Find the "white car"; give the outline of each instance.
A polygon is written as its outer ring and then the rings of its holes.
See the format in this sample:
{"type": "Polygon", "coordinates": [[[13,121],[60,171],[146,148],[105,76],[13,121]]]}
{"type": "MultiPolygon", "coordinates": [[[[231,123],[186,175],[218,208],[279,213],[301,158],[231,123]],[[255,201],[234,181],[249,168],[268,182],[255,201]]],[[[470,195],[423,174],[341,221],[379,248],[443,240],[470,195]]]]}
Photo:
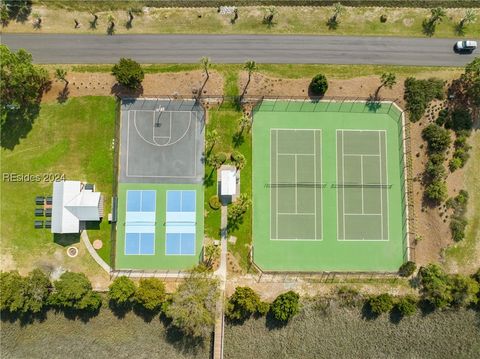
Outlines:
{"type": "Polygon", "coordinates": [[[458,41],[455,45],[455,49],[460,52],[466,51],[471,52],[473,52],[477,47],[477,42],[475,41],[469,40],[466,40],[462,41],[458,41]]]}

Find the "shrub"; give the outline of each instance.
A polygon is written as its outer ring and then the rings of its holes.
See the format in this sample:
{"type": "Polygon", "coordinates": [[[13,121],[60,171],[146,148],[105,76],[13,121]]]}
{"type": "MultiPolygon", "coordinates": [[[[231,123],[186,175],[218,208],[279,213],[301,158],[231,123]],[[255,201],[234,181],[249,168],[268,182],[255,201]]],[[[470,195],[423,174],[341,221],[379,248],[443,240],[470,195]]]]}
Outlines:
{"type": "Polygon", "coordinates": [[[435,123],[440,126],[444,126],[447,122],[449,119],[449,113],[448,109],[442,109],[439,113],[435,123]]]}
{"type": "Polygon", "coordinates": [[[453,299],[451,292],[451,288],[448,277],[438,265],[434,264],[430,264],[425,267],[421,267],[419,271],[419,277],[423,295],[426,300],[439,309],[449,306],[453,299]]]}
{"type": "Polygon", "coordinates": [[[83,273],[65,272],[60,276],[59,280],[54,282],[54,290],[50,296],[50,303],[55,306],[68,309],[95,311],[100,307],[102,302],[99,294],[93,291],[90,281],[83,273]]]}
{"type": "Polygon", "coordinates": [[[424,128],[422,132],[422,138],[427,142],[429,151],[433,153],[443,152],[449,147],[451,143],[451,139],[448,130],[444,129],[439,126],[435,124],[431,124],[424,128]]]}
{"type": "Polygon", "coordinates": [[[242,321],[248,319],[251,315],[256,313],[260,314],[265,313],[267,306],[263,305],[258,294],[252,289],[248,287],[237,287],[235,291],[228,301],[226,308],[226,315],[229,319],[234,320],[238,320],[242,321]]]}
{"type": "Polygon", "coordinates": [[[410,277],[415,272],[416,268],[416,264],[412,261],[407,261],[400,266],[399,271],[399,275],[403,277],[410,277]]]}
{"type": "Polygon", "coordinates": [[[453,157],[458,158],[461,160],[462,168],[470,156],[469,153],[463,148],[458,148],[454,151],[453,156],[453,157]]]}
{"type": "Polygon", "coordinates": [[[393,296],[387,293],[386,293],[376,296],[372,296],[374,297],[369,298],[368,303],[372,312],[373,313],[377,315],[381,315],[380,314],[389,312],[393,308],[394,304],[394,300],[393,296]]]}
{"type": "Polygon", "coordinates": [[[451,172],[453,172],[458,169],[462,167],[463,165],[463,163],[461,159],[457,157],[453,157],[449,162],[449,168],[451,172]]]}
{"type": "Polygon", "coordinates": [[[49,278],[44,272],[39,269],[35,269],[24,279],[24,301],[23,305],[22,312],[26,312],[37,313],[41,311],[48,302],[48,298],[51,288],[51,283],[49,278]]]}
{"type": "Polygon", "coordinates": [[[452,236],[452,239],[456,242],[458,242],[464,239],[465,235],[465,229],[467,225],[467,220],[463,218],[459,218],[455,217],[454,219],[453,217],[450,223],[450,228],[452,236]]]}
{"type": "Polygon", "coordinates": [[[160,310],[166,298],[165,286],[163,282],[156,278],[148,278],[140,280],[139,285],[135,293],[134,298],[135,302],[142,306],[146,309],[150,311],[155,311],[160,310]]]}
{"type": "Polygon", "coordinates": [[[361,296],[359,292],[354,288],[346,286],[340,286],[342,287],[338,288],[337,294],[339,298],[341,305],[344,306],[348,307],[352,307],[356,306],[359,302],[361,298],[361,296]]]}
{"type": "Polygon", "coordinates": [[[446,174],[446,172],[445,168],[442,163],[437,163],[429,159],[426,165],[425,171],[431,180],[436,180],[444,178],[446,174]]]}
{"type": "Polygon", "coordinates": [[[135,61],[131,59],[125,58],[121,58],[118,64],[115,64],[112,69],[112,73],[116,78],[117,82],[126,87],[131,89],[135,89],[139,88],[144,78],[144,72],[140,64],[135,61]]]}
{"type": "Polygon", "coordinates": [[[209,201],[209,205],[213,210],[217,210],[221,207],[221,203],[218,196],[217,195],[213,195],[215,196],[210,197],[209,201]]]}
{"type": "Polygon", "coordinates": [[[457,274],[450,276],[452,299],[452,304],[456,306],[467,306],[471,304],[476,304],[478,301],[477,293],[478,294],[480,290],[479,283],[470,277],[457,274]]]}
{"type": "Polygon", "coordinates": [[[404,98],[406,102],[406,109],[409,113],[411,122],[417,122],[422,117],[428,104],[434,99],[443,99],[444,95],[444,84],[443,80],[432,78],[425,80],[420,80],[410,77],[405,80],[405,87],[404,98]]]}
{"type": "Polygon", "coordinates": [[[12,312],[12,313],[22,311],[24,304],[23,287],[24,289],[24,280],[17,271],[12,271],[8,272],[4,272],[0,273],[0,310],[12,312]]]}
{"type": "Polygon", "coordinates": [[[451,115],[450,119],[445,124],[447,128],[452,128],[455,132],[464,131],[471,131],[473,124],[472,118],[470,112],[466,109],[458,109],[454,110],[451,115]]]}
{"type": "Polygon", "coordinates": [[[410,295],[407,295],[407,296],[399,298],[399,299],[395,306],[396,308],[402,316],[410,316],[414,314],[417,310],[417,303],[416,298],[410,295]]]}
{"type": "Polygon", "coordinates": [[[318,96],[323,96],[326,92],[328,89],[328,82],[326,76],[322,74],[318,74],[313,77],[309,86],[309,89],[312,94],[318,96]]]}
{"type": "Polygon", "coordinates": [[[117,305],[121,306],[129,304],[132,302],[136,291],[136,286],[134,282],[129,278],[125,276],[120,276],[115,279],[109,287],[109,299],[117,305]]]}
{"type": "Polygon", "coordinates": [[[215,154],[216,160],[218,162],[223,164],[227,159],[227,155],[223,152],[219,152],[215,154]]]}
{"type": "Polygon", "coordinates": [[[270,306],[270,310],[276,320],[284,322],[288,321],[299,312],[299,295],[291,290],[287,292],[279,295],[270,306]]]}
{"type": "Polygon", "coordinates": [[[455,148],[462,148],[467,150],[467,151],[471,149],[471,146],[468,145],[467,140],[468,136],[464,135],[466,134],[460,135],[459,136],[457,132],[457,138],[455,139],[454,144],[455,148]]]}
{"type": "Polygon", "coordinates": [[[434,202],[439,203],[444,201],[447,197],[447,190],[446,183],[442,180],[434,180],[433,182],[428,185],[425,189],[425,194],[427,198],[428,199],[434,202]]]}
{"type": "Polygon", "coordinates": [[[387,15],[383,14],[380,16],[380,22],[382,23],[386,23],[387,21],[387,15]]]}

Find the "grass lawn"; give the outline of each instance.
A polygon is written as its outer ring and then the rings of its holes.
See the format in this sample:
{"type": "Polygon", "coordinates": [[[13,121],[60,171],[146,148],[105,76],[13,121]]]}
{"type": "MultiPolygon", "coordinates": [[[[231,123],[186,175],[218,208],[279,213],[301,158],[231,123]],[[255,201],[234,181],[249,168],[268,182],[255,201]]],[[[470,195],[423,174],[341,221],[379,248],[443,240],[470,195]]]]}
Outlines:
{"type": "Polygon", "coordinates": [[[23,325],[18,321],[12,323],[8,321],[2,321],[1,325],[2,347],[2,357],[7,358],[130,358],[208,359],[210,351],[209,342],[201,343],[189,341],[182,335],[170,327],[166,327],[164,322],[160,320],[158,316],[154,316],[151,320],[147,320],[131,312],[121,319],[115,316],[105,302],[98,315],[85,322],[79,319],[67,319],[62,312],[49,311],[45,320],[41,322],[36,321],[32,324],[23,325]]]}
{"type": "MultiPolygon", "coordinates": [[[[49,178],[43,179],[44,174],[54,174],[65,175],[65,179],[88,181],[95,184],[98,191],[103,193],[105,200],[105,215],[110,213],[113,172],[113,161],[112,140],[114,136],[115,108],[115,100],[111,97],[82,97],[69,100],[63,104],[54,103],[41,105],[40,112],[31,129],[12,149],[1,148],[2,172],[29,175],[40,175],[40,181],[10,182],[3,180],[1,184],[1,225],[2,253],[4,258],[12,257],[13,265],[9,266],[7,261],[4,266],[16,268],[23,272],[37,266],[58,267],[81,271],[91,274],[102,270],[88,254],[81,252],[77,258],[71,259],[66,256],[66,246],[79,242],[79,235],[52,235],[48,229],[35,230],[33,224],[36,195],[52,195],[52,185],[49,178]]],[[[88,231],[90,240],[101,239],[104,247],[98,253],[108,264],[110,260],[110,226],[105,219],[99,227],[88,231]]]]}
{"type": "Polygon", "coordinates": [[[369,320],[362,316],[360,308],[341,308],[337,302],[329,306],[319,305],[314,302],[304,302],[302,312],[284,327],[275,327],[272,322],[264,318],[247,320],[243,325],[233,325],[229,324],[225,326],[224,357],[237,359],[250,358],[287,358],[291,359],[310,358],[444,358],[478,358],[480,351],[480,329],[478,325],[478,312],[464,309],[456,310],[438,311],[427,315],[419,314],[400,320],[385,314],[376,319],[369,320]]]}
{"type": "MultiPolygon", "coordinates": [[[[140,13],[136,14],[131,26],[127,25],[128,15],[126,10],[109,11],[106,7],[99,7],[97,14],[99,18],[96,28],[91,28],[92,15],[84,8],[63,8],[34,5],[31,13],[42,13],[42,25],[40,29],[34,29],[31,21],[10,23],[3,31],[10,32],[67,33],[106,34],[108,16],[113,15],[116,23],[115,34],[147,33],[205,33],[228,34],[242,33],[251,34],[312,34],[333,35],[408,36],[424,36],[422,29],[423,20],[430,17],[430,9],[408,8],[348,7],[338,18],[339,24],[336,30],[330,30],[326,23],[333,13],[332,7],[277,7],[272,26],[265,24],[263,20],[266,10],[264,6],[238,7],[239,17],[233,25],[231,21],[233,15],[223,15],[217,12],[217,7],[203,8],[150,8],[148,14],[141,12],[141,6],[132,6],[139,9],[140,13]],[[74,18],[80,22],[80,28],[74,29],[74,18]],[[387,20],[384,24],[380,20],[381,15],[386,15],[387,20]]],[[[446,16],[436,29],[434,37],[459,37],[455,32],[455,26],[465,13],[464,9],[447,9],[446,16]]],[[[467,26],[464,36],[473,36],[480,32],[480,21],[467,26]]],[[[476,9],[477,17],[480,12],[476,9]]]]}
{"type": "Polygon", "coordinates": [[[477,129],[472,135],[472,148],[470,151],[470,158],[467,163],[467,167],[465,175],[465,188],[469,194],[469,202],[467,216],[469,224],[466,229],[466,236],[463,241],[446,249],[445,253],[447,261],[446,265],[467,273],[471,273],[478,269],[479,265],[480,251],[480,131],[477,129]]]}
{"type": "MultiPolygon", "coordinates": [[[[225,104],[218,108],[211,109],[208,114],[207,131],[211,131],[215,129],[219,135],[219,139],[215,144],[212,151],[212,155],[219,152],[224,152],[229,156],[232,152],[237,151],[241,152],[246,158],[246,165],[242,170],[240,174],[241,192],[247,194],[251,200],[252,153],[251,140],[251,132],[244,131],[242,141],[235,142],[235,135],[238,129],[238,121],[241,117],[242,113],[236,109],[233,104],[225,104]]],[[[229,249],[239,261],[242,268],[248,269],[248,256],[252,237],[251,218],[251,208],[246,213],[242,222],[237,229],[228,234],[237,237],[237,242],[233,245],[229,243],[229,249]]],[[[219,231],[220,227],[220,210],[213,211],[208,204],[208,199],[212,196],[216,194],[216,181],[217,175],[216,171],[209,166],[206,166],[205,197],[205,207],[207,215],[205,221],[205,228],[207,237],[219,239],[220,235],[219,231]]]]}

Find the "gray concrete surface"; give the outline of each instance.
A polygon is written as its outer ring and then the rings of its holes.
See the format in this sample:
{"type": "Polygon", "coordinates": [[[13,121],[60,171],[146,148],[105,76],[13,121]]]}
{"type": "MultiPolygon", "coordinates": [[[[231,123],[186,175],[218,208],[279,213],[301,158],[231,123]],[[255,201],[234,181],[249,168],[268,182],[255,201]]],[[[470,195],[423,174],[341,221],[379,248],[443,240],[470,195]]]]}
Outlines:
{"type": "Polygon", "coordinates": [[[115,63],[121,57],[130,57],[141,63],[197,63],[202,56],[209,56],[215,63],[241,63],[251,58],[260,63],[324,63],[347,64],[379,64],[441,66],[462,66],[474,59],[476,53],[461,55],[453,52],[454,39],[381,37],[325,36],[244,35],[77,35],[55,34],[2,34],[2,42],[13,49],[25,48],[33,54],[34,61],[38,63],[63,63],[67,64],[84,63],[115,63]]]}

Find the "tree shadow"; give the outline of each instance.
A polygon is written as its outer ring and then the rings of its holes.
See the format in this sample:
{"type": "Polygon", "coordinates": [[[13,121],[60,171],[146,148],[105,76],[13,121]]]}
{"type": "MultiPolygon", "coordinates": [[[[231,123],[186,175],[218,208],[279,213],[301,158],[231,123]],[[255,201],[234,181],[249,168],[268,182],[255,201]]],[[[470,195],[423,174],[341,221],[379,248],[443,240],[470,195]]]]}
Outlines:
{"type": "Polygon", "coordinates": [[[245,138],[243,134],[243,131],[236,131],[232,137],[232,141],[235,148],[239,147],[240,146],[245,142],[245,138]]]}
{"type": "Polygon", "coordinates": [[[6,120],[2,123],[0,136],[1,142],[1,147],[9,150],[13,150],[15,146],[19,144],[21,138],[25,138],[32,129],[34,121],[38,116],[40,108],[39,104],[36,104],[24,109],[19,109],[8,111],[6,115],[6,120]]]}
{"type": "Polygon", "coordinates": [[[378,94],[379,89],[374,93],[376,94],[370,94],[366,102],[366,105],[369,111],[372,112],[377,112],[381,107],[381,100],[378,94]]]}
{"type": "Polygon", "coordinates": [[[34,313],[30,312],[24,313],[20,313],[16,312],[12,313],[4,310],[0,312],[0,318],[1,322],[6,322],[13,323],[18,322],[22,328],[23,327],[32,324],[36,322],[43,323],[47,318],[47,313],[50,309],[48,307],[44,307],[40,312],[34,313]]]}
{"type": "Polygon", "coordinates": [[[454,25],[454,30],[455,34],[459,36],[463,36],[465,35],[465,31],[466,27],[461,23],[460,22],[454,25]]]}
{"type": "Polygon", "coordinates": [[[214,175],[214,169],[212,169],[209,174],[204,176],[203,182],[204,186],[209,187],[213,185],[214,183],[214,178],[213,173],[214,175]]]}
{"type": "Polygon", "coordinates": [[[142,318],[146,323],[150,323],[155,317],[159,315],[160,311],[160,309],[155,310],[153,311],[146,309],[142,305],[138,304],[134,304],[132,307],[134,313],[138,316],[142,318]]]}
{"type": "Polygon", "coordinates": [[[367,302],[369,301],[365,301],[361,309],[362,320],[363,319],[369,321],[376,320],[379,316],[379,315],[373,312],[369,303],[367,302]]]}
{"type": "Polygon", "coordinates": [[[266,316],[266,326],[268,330],[278,330],[284,328],[288,323],[289,322],[281,321],[277,320],[271,312],[269,311],[266,316]]]}
{"type": "Polygon", "coordinates": [[[327,20],[326,24],[329,30],[335,30],[337,29],[339,24],[337,20],[336,16],[332,16],[327,20]]]}
{"type": "Polygon", "coordinates": [[[68,100],[70,92],[68,87],[67,85],[58,93],[57,97],[57,101],[60,103],[64,103],[68,100]]]}
{"type": "Polygon", "coordinates": [[[36,30],[40,30],[42,26],[42,21],[40,17],[38,20],[37,18],[37,20],[33,22],[33,28],[36,30]]]}
{"type": "Polygon", "coordinates": [[[128,30],[132,29],[133,25],[133,19],[128,19],[130,20],[127,20],[125,24],[125,28],[128,30]]]}
{"type": "Polygon", "coordinates": [[[117,83],[112,86],[111,90],[111,94],[112,94],[119,97],[138,97],[143,94],[143,87],[141,84],[138,88],[134,89],[131,89],[118,83],[117,83]]]}
{"type": "Polygon", "coordinates": [[[389,316],[389,321],[393,324],[394,324],[398,325],[404,317],[401,313],[396,306],[390,311],[389,316]]]}
{"type": "Polygon", "coordinates": [[[420,309],[422,316],[426,316],[435,312],[435,306],[430,302],[427,300],[424,299],[420,300],[418,305],[420,309]]]}
{"type": "Polygon", "coordinates": [[[102,221],[86,221],[85,224],[85,229],[88,230],[99,230],[102,221]]]}
{"type": "Polygon", "coordinates": [[[133,307],[132,303],[127,303],[123,305],[118,305],[115,301],[109,300],[108,305],[110,310],[111,310],[115,317],[119,319],[123,319],[128,313],[132,311],[132,307],[133,307]]]}
{"type": "Polygon", "coordinates": [[[92,30],[96,30],[97,28],[98,22],[98,18],[94,18],[93,20],[89,21],[89,29],[92,30]]]}
{"type": "Polygon", "coordinates": [[[100,307],[94,310],[81,310],[69,308],[55,309],[56,312],[63,312],[64,317],[67,319],[77,321],[75,320],[79,320],[84,323],[88,323],[91,319],[97,316],[100,312],[101,305],[100,307]]]}
{"type": "MultiPolygon", "coordinates": [[[[180,329],[174,325],[171,324],[171,322],[164,322],[167,326],[165,333],[165,338],[167,342],[184,355],[193,356],[197,355],[199,348],[205,348],[205,338],[199,337],[194,337],[187,335],[180,329]]],[[[210,341],[214,338],[212,333],[210,341]]]]}
{"type": "Polygon", "coordinates": [[[54,240],[54,244],[55,243],[64,247],[67,247],[80,242],[80,233],[66,234],[61,234],[55,233],[53,236],[54,240]]]}
{"type": "Polygon", "coordinates": [[[114,23],[110,23],[112,24],[108,25],[107,30],[107,35],[111,36],[115,34],[115,25],[114,23]]]}

